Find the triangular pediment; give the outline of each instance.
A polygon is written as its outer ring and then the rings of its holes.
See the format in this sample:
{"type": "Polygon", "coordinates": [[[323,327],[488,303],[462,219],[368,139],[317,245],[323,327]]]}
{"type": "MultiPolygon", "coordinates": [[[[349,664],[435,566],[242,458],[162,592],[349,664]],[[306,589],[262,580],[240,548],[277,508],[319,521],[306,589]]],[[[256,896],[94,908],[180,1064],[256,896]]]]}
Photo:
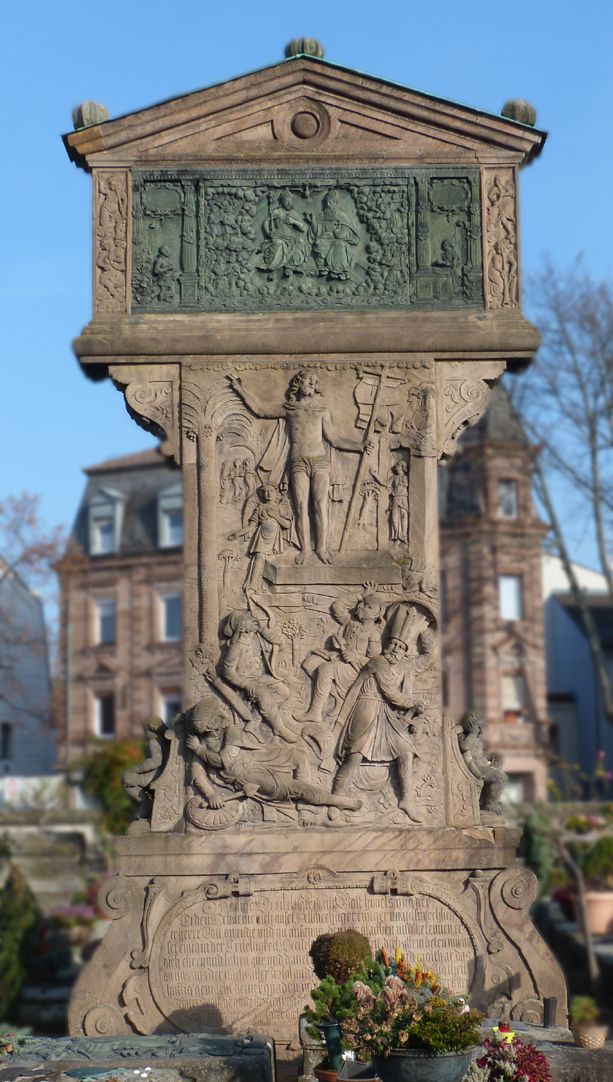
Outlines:
{"type": "Polygon", "coordinates": [[[302,57],[199,91],[66,135],[65,142],[71,158],[86,168],[101,165],[110,166],[194,164],[213,162],[297,161],[358,161],[376,154],[381,161],[448,162],[526,161],[541,150],[545,134],[525,125],[373,78],[316,58],[302,57]]]}

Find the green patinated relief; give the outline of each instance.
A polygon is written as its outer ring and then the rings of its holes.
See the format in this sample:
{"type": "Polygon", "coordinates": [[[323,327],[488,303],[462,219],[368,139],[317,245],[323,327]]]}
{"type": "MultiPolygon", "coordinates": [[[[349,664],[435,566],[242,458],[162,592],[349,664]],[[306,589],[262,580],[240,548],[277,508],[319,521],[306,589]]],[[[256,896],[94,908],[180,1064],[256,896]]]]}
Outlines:
{"type": "Polygon", "coordinates": [[[375,309],[483,307],[479,170],[468,167],[344,171],[141,171],[133,173],[133,231],[132,310],[151,312],[292,310],[307,309],[375,309]]]}

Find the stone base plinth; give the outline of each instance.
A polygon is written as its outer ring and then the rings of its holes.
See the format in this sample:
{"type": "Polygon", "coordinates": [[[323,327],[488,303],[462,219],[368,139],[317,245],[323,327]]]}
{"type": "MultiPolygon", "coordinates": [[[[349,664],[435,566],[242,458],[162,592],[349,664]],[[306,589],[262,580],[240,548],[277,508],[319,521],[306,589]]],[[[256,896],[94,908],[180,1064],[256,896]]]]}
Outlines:
{"type": "Polygon", "coordinates": [[[368,935],[373,947],[399,945],[407,955],[431,965],[450,987],[493,1016],[540,1023],[543,997],[556,996],[560,1023],[566,1021],[566,995],[562,972],[526,912],[536,896],[536,877],[514,863],[518,832],[505,826],[468,829],[314,829],[291,834],[285,829],[251,829],[195,835],[149,834],[117,839],[117,874],[104,882],[100,902],[114,921],[73,991],[69,1019],[72,1035],[197,1032],[258,1032],[274,1036],[280,1058],[291,1058],[299,1049],[298,1018],[315,983],[308,954],[311,941],[320,933],[353,926],[368,935]]]}
{"type": "Polygon", "coordinates": [[[64,1082],[68,1079],[95,1079],[99,1082],[135,1082],[136,1078],[144,1078],[151,1082],[244,1082],[275,1082],[274,1042],[263,1037],[197,1036],[176,1035],[147,1037],[80,1039],[58,1038],[20,1038],[15,1041],[13,1052],[3,1055],[0,1061],[0,1079],[9,1082],[64,1082]]]}

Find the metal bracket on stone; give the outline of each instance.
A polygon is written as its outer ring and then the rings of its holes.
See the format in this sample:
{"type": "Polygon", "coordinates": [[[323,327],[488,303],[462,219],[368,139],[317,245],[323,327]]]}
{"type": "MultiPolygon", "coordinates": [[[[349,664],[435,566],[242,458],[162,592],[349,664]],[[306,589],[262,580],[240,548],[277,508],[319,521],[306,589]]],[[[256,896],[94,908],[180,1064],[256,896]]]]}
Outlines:
{"type": "Polygon", "coordinates": [[[394,870],[386,870],[383,874],[373,876],[371,887],[373,894],[395,895],[399,894],[406,895],[413,893],[409,888],[408,881],[406,876],[394,870]]]}

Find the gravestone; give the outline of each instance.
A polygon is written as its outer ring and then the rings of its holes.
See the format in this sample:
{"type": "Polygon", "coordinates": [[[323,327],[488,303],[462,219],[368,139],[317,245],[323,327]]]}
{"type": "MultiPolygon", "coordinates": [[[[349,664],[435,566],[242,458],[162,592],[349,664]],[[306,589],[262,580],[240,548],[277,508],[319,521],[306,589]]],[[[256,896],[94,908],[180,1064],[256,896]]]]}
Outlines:
{"type": "Polygon", "coordinates": [[[125,780],[142,816],[116,845],[116,874],[104,884],[101,901],[113,924],[77,984],[70,1010],[73,1035],[197,1032],[269,1032],[286,1059],[299,1047],[297,1021],[314,981],[307,950],[317,934],[351,926],[430,964],[457,991],[494,1016],[539,1023],[545,997],[557,997],[559,1022],[565,1021],[565,988],[559,968],[528,917],[537,880],[516,862],[518,831],[505,823],[498,802],[504,776],[484,757],[479,718],[447,719],[441,709],[437,470],[455,451],[459,434],[477,421],[505,367],[529,362],[539,338],[519,309],[516,188],[519,167],[539,153],[545,135],[528,125],[463,107],[339,67],[314,55],[298,55],[262,71],[119,118],[94,123],[64,137],[72,161],[92,172],[94,192],[94,316],[74,347],[87,374],[112,378],[136,421],[162,438],[164,451],[182,467],[185,511],[185,712],[171,730],[148,720],[146,760],[125,780]]]}

